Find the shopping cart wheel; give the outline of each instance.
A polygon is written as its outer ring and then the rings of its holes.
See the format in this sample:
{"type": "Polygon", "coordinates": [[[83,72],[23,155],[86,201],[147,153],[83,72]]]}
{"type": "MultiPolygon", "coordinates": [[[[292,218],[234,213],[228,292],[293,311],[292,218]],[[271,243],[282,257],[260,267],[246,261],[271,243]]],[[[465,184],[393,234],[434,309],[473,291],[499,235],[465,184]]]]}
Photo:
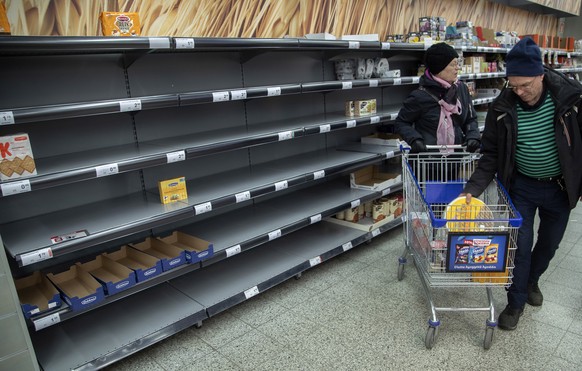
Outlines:
{"type": "Polygon", "coordinates": [[[399,261],[397,276],[398,281],[401,281],[403,279],[404,275],[404,264],[400,262],[399,261]]]}
{"type": "Polygon", "coordinates": [[[490,349],[492,343],[493,337],[494,332],[495,328],[490,326],[486,326],[486,330],[485,335],[483,346],[486,350],[490,349]]]}
{"type": "Polygon", "coordinates": [[[429,326],[425,337],[425,345],[427,349],[432,349],[436,340],[438,329],[437,327],[429,326]]]}

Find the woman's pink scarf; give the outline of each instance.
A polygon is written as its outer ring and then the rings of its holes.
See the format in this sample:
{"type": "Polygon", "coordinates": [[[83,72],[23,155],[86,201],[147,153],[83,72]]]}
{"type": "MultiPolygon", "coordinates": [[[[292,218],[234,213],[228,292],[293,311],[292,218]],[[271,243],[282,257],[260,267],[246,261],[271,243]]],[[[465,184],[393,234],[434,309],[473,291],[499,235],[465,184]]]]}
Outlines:
{"type": "MultiPolygon", "coordinates": [[[[462,111],[461,103],[457,97],[456,104],[448,103],[441,98],[438,102],[441,108],[439,123],[437,130],[437,145],[451,145],[455,144],[455,134],[453,122],[451,115],[454,114],[460,114],[462,111]]],[[[430,74],[430,77],[447,89],[451,89],[452,85],[446,81],[434,75],[430,74]]],[[[441,149],[441,153],[449,153],[453,152],[453,149],[441,149]]],[[[452,84],[457,84],[457,80],[452,84]]]]}

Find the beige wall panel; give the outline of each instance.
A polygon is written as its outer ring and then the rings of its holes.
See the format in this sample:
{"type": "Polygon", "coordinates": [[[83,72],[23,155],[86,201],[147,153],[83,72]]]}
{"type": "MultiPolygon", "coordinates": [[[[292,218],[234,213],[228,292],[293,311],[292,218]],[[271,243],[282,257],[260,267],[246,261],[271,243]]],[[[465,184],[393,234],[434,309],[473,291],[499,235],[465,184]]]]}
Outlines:
{"type": "Polygon", "coordinates": [[[98,18],[102,10],[139,12],[143,36],[251,37],[265,37],[302,36],[307,33],[327,32],[339,36],[346,34],[379,34],[381,41],[389,34],[400,34],[418,30],[418,18],[424,16],[444,16],[449,23],[459,20],[471,20],[476,25],[494,29],[516,31],[521,34],[538,33],[553,35],[557,33],[557,17],[532,13],[485,0],[431,0],[427,1],[407,0],[186,0],[109,0],[102,1],[81,0],[5,0],[13,35],[39,35],[94,36],[100,34],[98,18]]]}

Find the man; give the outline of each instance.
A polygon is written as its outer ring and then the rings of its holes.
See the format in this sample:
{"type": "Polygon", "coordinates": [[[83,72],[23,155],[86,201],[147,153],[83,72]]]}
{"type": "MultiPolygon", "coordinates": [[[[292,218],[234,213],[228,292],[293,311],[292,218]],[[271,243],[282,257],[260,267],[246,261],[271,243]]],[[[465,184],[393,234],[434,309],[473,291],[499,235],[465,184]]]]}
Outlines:
{"type": "Polygon", "coordinates": [[[508,304],[498,318],[499,327],[506,330],[515,330],[526,303],[540,307],[544,300],[538,284],[540,277],[546,270],[562,239],[568,222],[570,210],[575,207],[581,194],[582,176],[580,165],[582,158],[582,85],[578,82],[567,78],[561,74],[543,67],[540,49],[531,38],[524,38],[516,44],[506,56],[507,86],[490,106],[482,139],[482,157],[463,191],[469,202],[471,195],[480,195],[495,175],[509,192],[514,205],[523,218],[523,222],[518,232],[513,282],[507,292],[508,304]],[[533,225],[536,211],[539,212],[540,223],[537,233],[537,241],[532,251],[534,236],[533,225]]]}

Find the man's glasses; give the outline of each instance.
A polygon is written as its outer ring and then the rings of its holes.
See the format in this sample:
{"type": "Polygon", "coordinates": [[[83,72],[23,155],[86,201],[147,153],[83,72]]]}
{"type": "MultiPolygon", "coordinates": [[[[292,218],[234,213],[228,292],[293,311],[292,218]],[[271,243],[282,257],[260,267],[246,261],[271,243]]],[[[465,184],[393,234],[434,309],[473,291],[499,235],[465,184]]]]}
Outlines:
{"type": "Polygon", "coordinates": [[[522,84],[516,85],[510,85],[509,80],[506,81],[505,86],[506,88],[511,89],[514,91],[520,90],[524,91],[528,91],[531,90],[535,81],[535,79],[532,80],[522,84]]]}

